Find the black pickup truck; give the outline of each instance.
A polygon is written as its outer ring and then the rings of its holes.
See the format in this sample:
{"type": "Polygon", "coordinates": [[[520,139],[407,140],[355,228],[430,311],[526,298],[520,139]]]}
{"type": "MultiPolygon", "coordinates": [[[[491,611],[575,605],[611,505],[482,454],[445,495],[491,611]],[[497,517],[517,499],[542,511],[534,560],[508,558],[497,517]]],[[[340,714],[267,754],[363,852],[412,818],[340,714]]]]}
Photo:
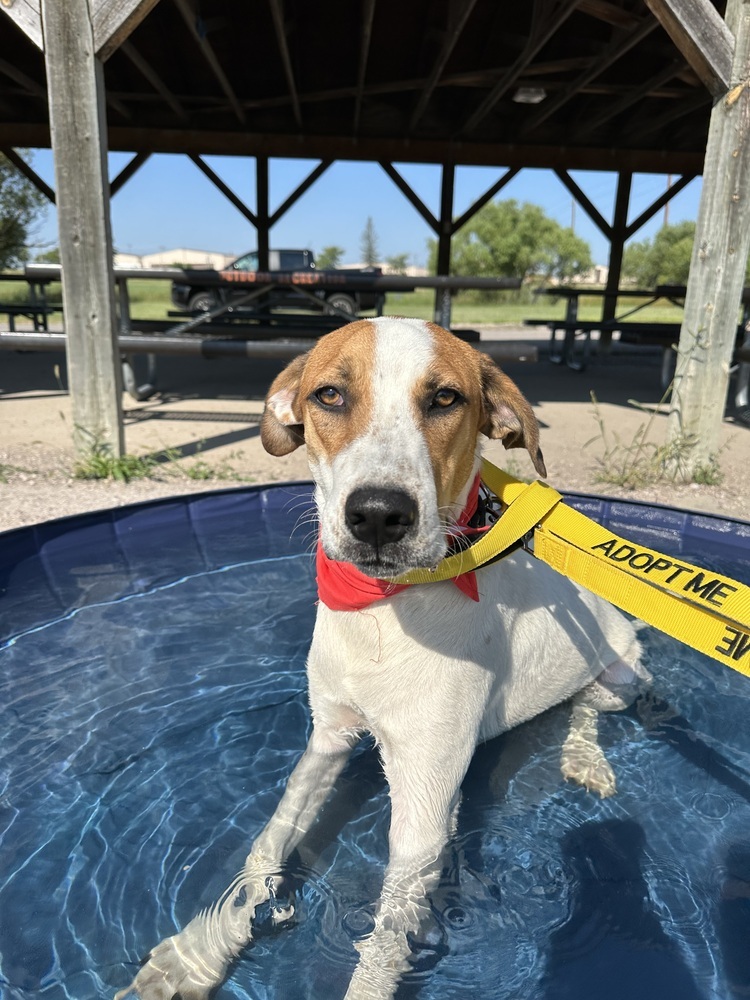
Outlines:
{"type": "MultiPolygon", "coordinates": [[[[173,281],[171,295],[173,304],[180,309],[206,311],[239,298],[247,294],[248,287],[239,283],[233,287],[211,285],[201,282],[201,276],[207,272],[197,269],[188,271],[189,281],[173,281]]],[[[314,295],[336,309],[353,316],[365,310],[382,308],[383,293],[375,289],[371,291],[310,288],[314,295]]],[[[269,271],[274,272],[299,272],[316,270],[318,274],[325,275],[327,271],[317,271],[313,252],[309,250],[269,250],[269,271]]],[[[306,309],[311,306],[308,299],[290,287],[269,292],[270,305],[306,309]]],[[[226,267],[227,271],[254,272],[258,270],[258,253],[252,250],[238,258],[226,267]]],[[[330,274],[364,275],[381,273],[380,269],[375,267],[362,270],[334,272],[330,274]]]]}

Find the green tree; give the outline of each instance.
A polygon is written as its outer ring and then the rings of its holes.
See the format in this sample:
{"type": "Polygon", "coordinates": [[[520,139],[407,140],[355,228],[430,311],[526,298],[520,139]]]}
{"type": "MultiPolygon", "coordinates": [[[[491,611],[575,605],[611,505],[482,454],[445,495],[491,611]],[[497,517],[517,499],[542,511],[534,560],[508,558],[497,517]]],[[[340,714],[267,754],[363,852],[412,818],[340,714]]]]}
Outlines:
{"type": "MultiPolygon", "coordinates": [[[[589,270],[593,263],[589,245],[570,228],[566,228],[547,216],[541,207],[528,203],[519,204],[515,199],[490,202],[479,210],[453,238],[451,271],[454,275],[528,278],[532,276],[566,281],[589,270]]],[[[429,242],[431,270],[435,271],[437,258],[437,240],[429,242]]]]}
{"type": "Polygon", "coordinates": [[[405,275],[408,267],[409,253],[403,253],[401,254],[393,255],[386,258],[386,261],[392,273],[399,275],[405,275]]]}
{"type": "MultiPolygon", "coordinates": [[[[632,243],[626,248],[623,260],[623,275],[633,280],[643,288],[652,288],[658,285],[686,285],[688,278],[695,234],[695,223],[691,221],[684,221],[679,223],[663,226],[653,238],[632,243]]],[[[746,269],[746,282],[750,282],[750,257],[746,269]]]]}
{"type": "Polygon", "coordinates": [[[322,248],[319,254],[316,255],[316,267],[321,270],[330,270],[339,268],[345,251],[344,248],[335,245],[331,245],[322,248]]]}
{"type": "Polygon", "coordinates": [[[4,155],[0,152],[0,269],[16,266],[29,258],[28,242],[31,230],[36,221],[41,217],[47,205],[45,197],[17,169],[4,155]]]}
{"type": "Polygon", "coordinates": [[[377,264],[380,259],[380,254],[377,236],[372,218],[368,216],[365,227],[362,233],[360,246],[361,250],[362,260],[365,265],[370,266],[377,264]]]}
{"type": "Polygon", "coordinates": [[[695,232],[695,222],[685,221],[676,224],[663,226],[653,239],[646,239],[632,243],[626,248],[623,259],[623,275],[645,288],[652,288],[660,284],[687,284],[695,232]]]}
{"type": "Polygon", "coordinates": [[[61,262],[60,251],[58,247],[54,248],[38,254],[34,258],[34,262],[41,263],[60,264],[61,262]]]}

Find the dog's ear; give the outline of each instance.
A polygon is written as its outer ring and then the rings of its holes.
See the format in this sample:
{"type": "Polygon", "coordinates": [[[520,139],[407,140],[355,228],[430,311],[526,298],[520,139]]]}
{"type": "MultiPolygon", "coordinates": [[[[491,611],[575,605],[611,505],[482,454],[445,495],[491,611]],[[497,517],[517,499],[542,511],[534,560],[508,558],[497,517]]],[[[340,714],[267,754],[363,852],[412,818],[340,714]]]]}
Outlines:
{"type": "Polygon", "coordinates": [[[489,356],[482,355],[482,372],[484,421],[480,426],[480,431],[490,438],[502,440],[505,448],[524,448],[528,451],[537,472],[545,478],[547,473],[539,443],[539,426],[531,407],[514,382],[497,367],[489,356]]]}
{"type": "Polygon", "coordinates": [[[298,396],[300,382],[307,359],[307,354],[303,354],[293,360],[274,380],[267,394],[260,426],[261,441],[266,451],[275,456],[281,456],[290,453],[304,443],[304,428],[298,396]]]}

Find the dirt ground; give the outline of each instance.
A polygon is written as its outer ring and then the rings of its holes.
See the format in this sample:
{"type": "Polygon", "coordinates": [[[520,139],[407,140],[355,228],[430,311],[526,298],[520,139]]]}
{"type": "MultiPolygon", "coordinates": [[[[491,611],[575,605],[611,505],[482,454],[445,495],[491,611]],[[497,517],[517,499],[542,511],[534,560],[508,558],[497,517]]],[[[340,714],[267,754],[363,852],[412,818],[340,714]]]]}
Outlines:
{"type": "MultiPolygon", "coordinates": [[[[123,395],[127,452],[153,458],[150,477],[129,482],[84,481],[74,477],[70,407],[63,354],[0,352],[0,531],[65,515],[200,490],[309,478],[304,449],[282,459],[270,457],[261,448],[258,422],[267,385],[282,365],[271,361],[255,361],[158,358],[157,395],[141,403],[123,395]]],[[[750,519],[750,427],[726,419],[719,462],[724,477],[718,485],[659,483],[632,490],[597,481],[605,451],[590,394],[594,390],[607,436],[629,445],[661,398],[659,352],[620,347],[611,357],[596,361],[582,374],[546,361],[546,342],[527,329],[482,328],[482,339],[526,340],[540,348],[539,362],[506,364],[503,369],[516,381],[532,404],[539,420],[549,482],[557,488],[642,499],[678,507],[750,519]],[[630,403],[634,398],[645,410],[630,403]]],[[[505,450],[495,441],[485,449],[488,457],[519,477],[533,478],[533,469],[525,453],[505,450]]],[[[665,440],[666,415],[654,416],[648,439],[658,444],[665,440]]]]}

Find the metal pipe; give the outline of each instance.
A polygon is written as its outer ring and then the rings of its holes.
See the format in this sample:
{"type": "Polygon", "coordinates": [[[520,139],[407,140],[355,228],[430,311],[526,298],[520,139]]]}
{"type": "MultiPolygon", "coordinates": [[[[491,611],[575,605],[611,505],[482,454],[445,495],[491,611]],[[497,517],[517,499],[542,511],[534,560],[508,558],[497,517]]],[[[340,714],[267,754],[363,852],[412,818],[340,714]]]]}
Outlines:
{"type": "MultiPolygon", "coordinates": [[[[226,357],[244,357],[250,359],[260,359],[264,358],[286,360],[291,359],[309,350],[315,343],[315,338],[303,339],[282,339],[262,341],[198,338],[194,337],[120,336],[117,342],[123,354],[158,354],[178,356],[197,356],[205,358],[226,357]]],[[[65,350],[67,337],[62,333],[22,333],[0,332],[0,350],[48,351],[65,350]]],[[[523,342],[485,341],[472,344],[499,363],[524,362],[535,362],[539,359],[536,346],[523,342]]]]}
{"type": "MultiPolygon", "coordinates": [[[[337,271],[259,272],[217,271],[212,269],[148,268],[114,268],[115,280],[130,279],[168,280],[191,284],[234,286],[274,285],[301,286],[306,288],[333,289],[401,291],[423,288],[458,290],[467,289],[501,290],[518,289],[522,279],[506,277],[429,276],[417,277],[371,273],[349,273],[345,270],[337,271]]],[[[27,280],[61,281],[61,265],[30,264],[23,269],[27,280]]]]}

